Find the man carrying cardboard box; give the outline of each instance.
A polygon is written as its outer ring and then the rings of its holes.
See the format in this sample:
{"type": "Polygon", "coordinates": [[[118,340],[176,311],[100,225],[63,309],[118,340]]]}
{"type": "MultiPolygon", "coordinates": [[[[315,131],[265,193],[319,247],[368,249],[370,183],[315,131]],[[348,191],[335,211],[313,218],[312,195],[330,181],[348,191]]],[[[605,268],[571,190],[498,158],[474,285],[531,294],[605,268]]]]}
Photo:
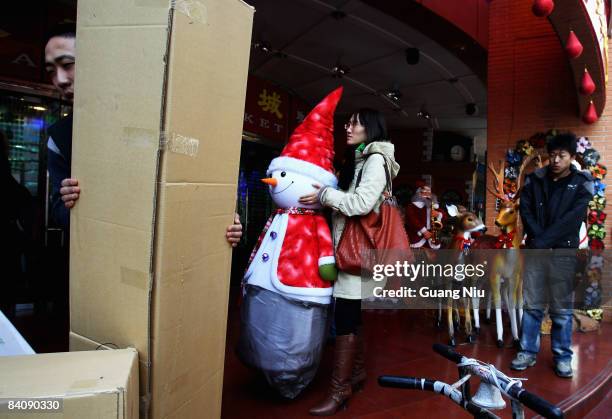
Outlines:
{"type": "MultiPolygon", "coordinates": [[[[51,194],[51,217],[62,227],[68,231],[70,217],[69,210],[73,208],[80,196],[81,189],[78,180],[71,177],[72,123],[72,113],[50,127],[48,143],[48,169],[50,178],[51,194]]],[[[74,85],[76,66],[76,28],[74,24],[60,24],[48,35],[45,50],[45,70],[61,97],[69,103],[73,103],[74,95],[74,85]]],[[[226,238],[229,244],[235,248],[240,241],[242,236],[242,226],[237,213],[233,224],[227,227],[226,238]]]]}

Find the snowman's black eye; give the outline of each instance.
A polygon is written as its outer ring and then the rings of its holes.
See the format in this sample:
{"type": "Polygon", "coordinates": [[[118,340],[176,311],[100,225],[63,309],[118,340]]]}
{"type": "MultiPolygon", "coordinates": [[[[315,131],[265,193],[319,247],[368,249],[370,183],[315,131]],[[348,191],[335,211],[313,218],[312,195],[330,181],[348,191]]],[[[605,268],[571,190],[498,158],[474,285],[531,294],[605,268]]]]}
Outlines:
{"type": "Polygon", "coordinates": [[[283,177],[287,176],[286,175],[286,172],[284,171],[282,172],[281,172],[280,176],[283,177]]]}

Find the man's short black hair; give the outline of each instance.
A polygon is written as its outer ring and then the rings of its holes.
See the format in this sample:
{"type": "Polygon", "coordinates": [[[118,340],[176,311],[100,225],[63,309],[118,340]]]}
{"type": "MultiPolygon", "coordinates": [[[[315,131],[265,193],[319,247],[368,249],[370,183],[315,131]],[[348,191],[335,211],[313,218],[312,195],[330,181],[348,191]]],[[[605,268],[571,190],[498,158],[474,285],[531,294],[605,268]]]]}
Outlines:
{"type": "Polygon", "coordinates": [[[577,139],[574,133],[565,133],[559,134],[552,137],[547,141],[547,150],[550,154],[553,150],[564,150],[568,152],[572,156],[576,155],[577,149],[577,139]]]}
{"type": "Polygon", "coordinates": [[[46,44],[51,38],[56,37],[72,38],[76,38],[76,24],[69,22],[64,22],[56,25],[51,28],[46,34],[45,39],[46,44]]]}

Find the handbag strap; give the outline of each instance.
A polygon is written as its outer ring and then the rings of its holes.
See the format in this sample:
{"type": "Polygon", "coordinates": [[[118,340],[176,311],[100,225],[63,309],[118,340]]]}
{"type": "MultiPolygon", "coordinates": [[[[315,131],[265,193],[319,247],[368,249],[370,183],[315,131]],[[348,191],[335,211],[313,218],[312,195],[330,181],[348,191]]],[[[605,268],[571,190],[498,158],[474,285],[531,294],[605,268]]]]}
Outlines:
{"type": "MultiPolygon", "coordinates": [[[[386,179],[386,186],[385,190],[392,194],[392,185],[390,176],[390,172],[388,167],[387,160],[384,154],[379,152],[374,152],[367,155],[366,160],[371,156],[375,154],[379,154],[383,157],[384,167],[386,179]]],[[[357,188],[360,184],[363,172],[366,163],[365,161],[358,174],[355,188],[357,188]]]]}

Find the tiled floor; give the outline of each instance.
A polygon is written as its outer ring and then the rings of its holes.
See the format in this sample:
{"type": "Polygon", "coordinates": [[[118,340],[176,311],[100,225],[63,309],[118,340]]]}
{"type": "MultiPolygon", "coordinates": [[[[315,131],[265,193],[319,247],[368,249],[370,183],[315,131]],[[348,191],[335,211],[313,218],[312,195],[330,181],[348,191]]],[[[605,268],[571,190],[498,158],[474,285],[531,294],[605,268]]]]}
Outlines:
{"type": "Polygon", "coordinates": [[[585,419],[597,419],[608,418],[612,417],[612,392],[609,392],[605,399],[595,408],[585,416],[585,419]]]}
{"type": "MultiPolygon", "coordinates": [[[[367,367],[369,376],[364,390],[352,398],[347,409],[339,413],[336,417],[357,418],[463,418],[472,417],[444,397],[425,392],[384,388],[378,386],[376,380],[379,375],[388,374],[427,377],[449,382],[457,381],[457,371],[455,365],[430,350],[433,343],[447,341],[446,332],[435,329],[430,314],[422,311],[408,310],[393,312],[383,311],[364,311],[364,322],[367,350],[367,367]]],[[[554,403],[558,403],[589,382],[612,358],[612,325],[604,324],[602,330],[587,334],[575,333],[573,348],[575,353],[574,367],[579,371],[572,380],[559,379],[553,372],[549,337],[542,338],[542,350],[536,366],[522,373],[513,372],[508,367],[516,351],[511,348],[511,339],[507,338],[508,348],[498,349],[494,340],[495,324],[485,325],[477,344],[461,343],[456,349],[466,355],[493,364],[508,375],[528,378],[524,385],[528,390],[554,403]]],[[[252,371],[243,366],[232,352],[240,332],[236,308],[229,315],[222,418],[308,418],[308,409],[322,397],[327,386],[332,360],[332,345],[327,345],[317,376],[312,384],[295,401],[284,400],[278,396],[252,371]]],[[[511,418],[510,408],[496,413],[505,418],[511,418]]],[[[527,410],[526,417],[533,417],[533,412],[527,410]]],[[[473,391],[477,385],[474,380],[473,391]]]]}
{"type": "MultiPolygon", "coordinates": [[[[347,408],[335,417],[348,418],[464,418],[471,417],[444,397],[425,392],[380,388],[375,380],[379,375],[388,374],[428,377],[454,383],[457,378],[457,370],[450,362],[431,351],[432,343],[447,341],[446,332],[435,329],[430,315],[421,311],[405,310],[397,312],[381,311],[364,311],[364,329],[366,338],[368,379],[364,390],[353,397],[347,408]]],[[[576,354],[574,362],[578,372],[572,380],[559,379],[553,373],[549,337],[543,337],[542,350],[536,366],[521,374],[511,371],[508,366],[515,353],[508,336],[506,349],[495,347],[495,324],[485,325],[476,345],[461,343],[456,349],[466,355],[495,365],[508,375],[528,378],[524,385],[529,390],[554,403],[559,403],[591,381],[612,360],[612,325],[607,323],[597,332],[587,334],[575,333],[573,348],[576,354]]],[[[226,418],[266,418],[308,418],[307,410],[322,397],[327,386],[332,362],[332,344],[326,347],[318,374],[313,383],[295,401],[283,400],[252,372],[240,363],[233,352],[239,334],[238,311],[232,304],[228,324],[222,416],[226,418]]],[[[12,321],[37,352],[67,351],[68,316],[65,310],[43,311],[36,315],[26,308],[12,321]]],[[[587,416],[591,419],[612,417],[612,407],[609,397],[587,416]]],[[[511,418],[510,411],[498,412],[503,418],[511,418]]],[[[527,411],[527,417],[531,417],[533,412],[527,411]]]]}

